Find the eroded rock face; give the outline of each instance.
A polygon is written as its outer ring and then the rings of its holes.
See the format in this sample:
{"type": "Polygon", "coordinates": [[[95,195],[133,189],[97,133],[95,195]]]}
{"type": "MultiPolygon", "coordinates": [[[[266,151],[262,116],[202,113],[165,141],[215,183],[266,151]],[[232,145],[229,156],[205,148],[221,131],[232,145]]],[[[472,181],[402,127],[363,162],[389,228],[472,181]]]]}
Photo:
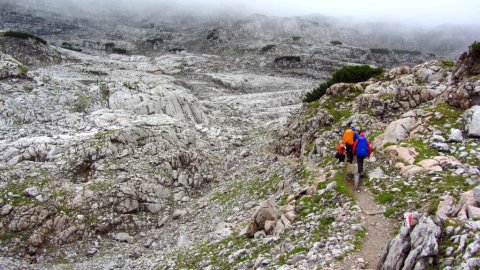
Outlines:
{"type": "Polygon", "coordinates": [[[10,56],[1,52],[0,53],[0,80],[2,80],[8,78],[16,77],[20,76],[24,74],[28,71],[28,68],[26,67],[21,63],[10,56]]]}
{"type": "Polygon", "coordinates": [[[463,115],[463,120],[465,128],[465,132],[467,133],[467,136],[474,137],[480,137],[480,106],[473,106],[473,107],[466,111],[463,115]]]}
{"type": "Polygon", "coordinates": [[[403,269],[407,270],[416,269],[425,269],[429,264],[429,259],[437,255],[439,251],[438,248],[439,244],[438,243],[441,233],[441,229],[428,217],[423,216],[419,218],[418,223],[412,228],[405,224],[401,227],[400,232],[396,237],[387,244],[381,257],[377,269],[403,269]]]}
{"type": "Polygon", "coordinates": [[[390,123],[387,127],[384,133],[376,137],[372,144],[373,147],[377,149],[383,146],[388,143],[395,143],[406,138],[410,136],[411,133],[423,123],[423,117],[427,114],[421,110],[414,110],[409,112],[402,115],[400,119],[390,123]]]}

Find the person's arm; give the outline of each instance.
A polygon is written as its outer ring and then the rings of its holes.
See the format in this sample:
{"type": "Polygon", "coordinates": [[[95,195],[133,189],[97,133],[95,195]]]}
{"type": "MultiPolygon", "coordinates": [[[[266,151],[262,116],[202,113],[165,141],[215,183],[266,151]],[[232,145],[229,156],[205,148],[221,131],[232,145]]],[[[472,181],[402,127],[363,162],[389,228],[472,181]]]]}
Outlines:
{"type": "Polygon", "coordinates": [[[357,139],[354,143],[352,151],[352,154],[355,155],[356,153],[356,149],[358,141],[357,139]]]}

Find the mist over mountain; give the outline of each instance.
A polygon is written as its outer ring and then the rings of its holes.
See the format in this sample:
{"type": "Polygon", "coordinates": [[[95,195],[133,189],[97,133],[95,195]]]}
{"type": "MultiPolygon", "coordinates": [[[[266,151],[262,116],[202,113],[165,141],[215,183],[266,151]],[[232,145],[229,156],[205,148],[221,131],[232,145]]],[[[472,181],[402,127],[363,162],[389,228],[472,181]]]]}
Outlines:
{"type": "MultiPolygon", "coordinates": [[[[480,28],[478,22],[472,20],[470,25],[457,22],[454,17],[446,18],[442,21],[437,19],[438,23],[425,24],[412,22],[407,20],[401,23],[395,17],[381,21],[373,17],[369,19],[361,16],[347,18],[343,16],[337,17],[314,15],[306,15],[291,17],[270,17],[252,15],[250,11],[255,10],[255,5],[236,1],[181,1],[177,2],[165,1],[144,0],[133,3],[129,1],[62,1],[46,0],[38,1],[22,0],[18,1],[8,0],[3,5],[31,11],[35,13],[41,11],[46,13],[37,15],[49,19],[59,16],[87,19],[92,22],[100,22],[104,25],[146,25],[150,23],[158,26],[164,24],[177,29],[190,29],[197,32],[205,29],[222,28],[222,26],[230,26],[230,35],[237,35],[235,27],[242,27],[244,31],[251,31],[251,35],[268,41],[275,37],[302,36],[307,42],[328,42],[332,40],[338,40],[353,46],[372,48],[386,48],[404,50],[420,51],[454,59],[472,43],[480,34],[480,28]],[[255,20],[259,25],[251,29],[247,29],[255,20]]],[[[317,10],[313,9],[310,13],[321,13],[321,9],[317,10]]],[[[2,8],[5,13],[9,8],[2,8]]],[[[3,29],[9,26],[5,23],[3,29]]],[[[434,5],[431,12],[435,11],[434,5]]]]}
{"type": "Polygon", "coordinates": [[[0,0],[0,269],[81,269],[176,269],[235,270],[394,269],[480,269],[480,49],[478,19],[479,1],[427,1],[216,0],[140,1],[64,0],[0,0]]]}

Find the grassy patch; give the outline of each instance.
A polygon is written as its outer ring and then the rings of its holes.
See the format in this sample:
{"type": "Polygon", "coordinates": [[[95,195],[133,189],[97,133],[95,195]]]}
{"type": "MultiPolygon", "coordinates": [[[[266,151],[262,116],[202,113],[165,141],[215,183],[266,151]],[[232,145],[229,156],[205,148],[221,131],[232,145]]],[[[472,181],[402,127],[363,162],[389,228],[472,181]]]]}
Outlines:
{"type": "Polygon", "coordinates": [[[422,160],[431,158],[439,155],[439,152],[436,150],[431,148],[422,141],[424,140],[418,139],[408,139],[399,144],[401,145],[399,146],[409,146],[415,148],[418,154],[416,157],[415,162],[419,162],[422,160]]]}
{"type": "Polygon", "coordinates": [[[394,194],[390,192],[383,192],[375,196],[374,200],[378,203],[381,204],[385,204],[390,203],[394,201],[394,194]]]}
{"type": "Polygon", "coordinates": [[[363,243],[363,239],[365,238],[366,234],[366,230],[363,228],[356,232],[354,239],[354,250],[359,251],[363,243]]]}
{"type": "Polygon", "coordinates": [[[437,119],[434,117],[431,118],[428,123],[430,125],[443,126],[446,124],[451,124],[453,128],[460,128],[461,125],[460,121],[457,121],[461,116],[463,114],[464,110],[454,107],[451,106],[445,103],[440,103],[433,107],[431,107],[426,109],[426,111],[434,112],[438,112],[442,114],[443,115],[441,118],[437,119]]]}
{"type": "Polygon", "coordinates": [[[226,191],[222,192],[217,192],[212,195],[211,199],[222,204],[226,204],[235,200],[240,197],[245,192],[252,196],[255,196],[257,199],[262,200],[267,198],[274,193],[276,186],[284,179],[277,174],[273,174],[268,178],[262,181],[260,178],[252,178],[235,182],[228,185],[226,191]]]}
{"type": "Polygon", "coordinates": [[[29,68],[23,65],[20,65],[18,66],[22,74],[26,74],[29,70],[29,68]]]}
{"type": "Polygon", "coordinates": [[[99,132],[94,135],[94,138],[97,140],[101,140],[112,134],[116,131],[117,131],[115,128],[114,130],[110,130],[99,132]]]}
{"type": "Polygon", "coordinates": [[[383,214],[385,218],[388,218],[395,214],[395,209],[393,208],[389,208],[383,213],[385,214],[383,214]]]}
{"type": "Polygon", "coordinates": [[[338,171],[337,171],[333,178],[333,179],[336,183],[336,191],[342,194],[351,199],[355,198],[354,197],[352,192],[350,188],[348,187],[346,182],[347,176],[345,172],[345,171],[340,170],[338,171]]]}
{"type": "Polygon", "coordinates": [[[440,59],[437,63],[437,65],[443,68],[450,69],[448,68],[453,68],[455,65],[456,64],[452,61],[445,59],[440,59]]]}

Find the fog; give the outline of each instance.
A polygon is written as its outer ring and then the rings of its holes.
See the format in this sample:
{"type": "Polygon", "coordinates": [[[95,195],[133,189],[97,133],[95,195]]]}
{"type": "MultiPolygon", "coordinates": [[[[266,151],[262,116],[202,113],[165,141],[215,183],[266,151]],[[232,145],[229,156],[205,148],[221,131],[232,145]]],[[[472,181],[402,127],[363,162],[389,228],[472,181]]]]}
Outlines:
{"type": "Polygon", "coordinates": [[[338,0],[334,1],[326,0],[137,0],[133,1],[129,0],[0,0],[0,2],[23,3],[29,6],[41,5],[54,6],[61,5],[67,7],[65,11],[82,13],[89,12],[134,12],[138,15],[157,15],[177,13],[202,16],[248,15],[254,13],[276,16],[296,16],[317,14],[364,21],[385,21],[410,25],[416,25],[433,26],[445,24],[480,24],[480,17],[478,13],[480,9],[480,0],[410,0],[396,1],[374,0],[338,0]]]}

